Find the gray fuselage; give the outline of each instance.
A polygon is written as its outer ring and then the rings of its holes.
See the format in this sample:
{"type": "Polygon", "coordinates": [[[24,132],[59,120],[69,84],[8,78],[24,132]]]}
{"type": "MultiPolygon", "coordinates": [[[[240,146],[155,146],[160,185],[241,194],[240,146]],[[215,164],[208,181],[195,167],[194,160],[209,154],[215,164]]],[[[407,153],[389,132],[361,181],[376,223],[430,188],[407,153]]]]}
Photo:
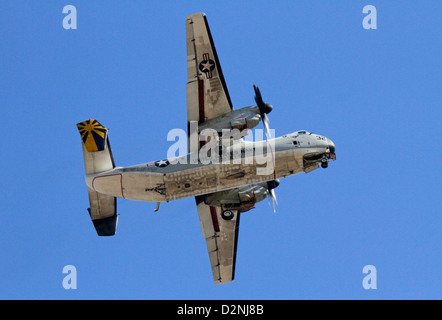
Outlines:
{"type": "Polygon", "coordinates": [[[309,172],[319,167],[320,157],[326,157],[330,160],[330,154],[334,155],[334,145],[332,141],[322,136],[304,131],[299,131],[277,138],[263,141],[251,142],[240,140],[232,146],[225,148],[221,156],[217,154],[216,160],[206,153],[197,155],[190,154],[172,159],[162,160],[126,167],[117,167],[111,170],[97,174],[87,175],[86,180],[88,187],[100,193],[116,197],[134,200],[156,202],[167,202],[173,200],[207,194],[285,177],[303,172],[309,172]],[[311,156],[314,161],[306,162],[307,156],[311,156]]]}

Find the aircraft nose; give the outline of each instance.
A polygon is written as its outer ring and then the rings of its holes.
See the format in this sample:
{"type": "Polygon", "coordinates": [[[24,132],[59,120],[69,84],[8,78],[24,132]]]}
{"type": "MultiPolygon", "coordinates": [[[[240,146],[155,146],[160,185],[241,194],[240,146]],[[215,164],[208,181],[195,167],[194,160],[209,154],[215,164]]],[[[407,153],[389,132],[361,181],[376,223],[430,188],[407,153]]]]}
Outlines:
{"type": "Polygon", "coordinates": [[[335,145],[331,140],[327,138],[328,146],[329,149],[331,153],[335,153],[335,145]]]}

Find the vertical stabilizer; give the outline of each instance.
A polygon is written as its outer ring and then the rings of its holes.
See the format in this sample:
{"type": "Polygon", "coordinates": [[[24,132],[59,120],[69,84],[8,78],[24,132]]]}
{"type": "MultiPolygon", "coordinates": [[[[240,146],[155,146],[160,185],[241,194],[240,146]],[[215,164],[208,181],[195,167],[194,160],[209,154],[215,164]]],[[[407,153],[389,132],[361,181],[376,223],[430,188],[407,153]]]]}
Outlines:
{"type": "MultiPolygon", "coordinates": [[[[76,124],[81,136],[86,175],[90,175],[112,170],[115,166],[107,135],[108,129],[103,126],[96,120],[91,119],[76,124]]],[[[88,211],[98,235],[101,236],[110,236],[115,234],[117,225],[118,216],[116,212],[116,198],[111,196],[99,193],[92,189],[88,188],[90,207],[88,211]]]]}

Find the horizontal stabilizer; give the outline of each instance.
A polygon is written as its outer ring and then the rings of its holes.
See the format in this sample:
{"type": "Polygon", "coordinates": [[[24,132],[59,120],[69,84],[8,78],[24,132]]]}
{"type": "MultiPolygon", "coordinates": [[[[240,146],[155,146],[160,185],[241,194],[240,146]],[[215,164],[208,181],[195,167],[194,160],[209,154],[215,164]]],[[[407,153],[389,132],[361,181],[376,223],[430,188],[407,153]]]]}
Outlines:
{"type": "Polygon", "coordinates": [[[99,236],[110,236],[115,235],[117,226],[118,216],[116,212],[116,198],[114,197],[99,193],[89,188],[88,189],[90,207],[88,211],[98,235],[99,236]]]}

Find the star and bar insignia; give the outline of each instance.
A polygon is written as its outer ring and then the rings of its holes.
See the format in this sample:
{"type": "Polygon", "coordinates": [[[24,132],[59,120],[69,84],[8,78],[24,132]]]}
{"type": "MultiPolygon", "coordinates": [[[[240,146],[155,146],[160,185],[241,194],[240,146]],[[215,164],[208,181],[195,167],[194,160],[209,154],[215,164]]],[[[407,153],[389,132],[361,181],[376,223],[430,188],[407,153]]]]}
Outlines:
{"type": "Polygon", "coordinates": [[[208,79],[212,78],[212,72],[215,68],[215,62],[209,58],[209,53],[205,53],[204,55],[203,53],[203,61],[201,61],[199,65],[199,69],[200,71],[205,73],[206,74],[206,78],[208,79]]]}
{"type": "Polygon", "coordinates": [[[156,161],[155,163],[155,166],[160,167],[160,168],[165,167],[169,165],[169,161],[167,159],[165,160],[156,161]]]}

